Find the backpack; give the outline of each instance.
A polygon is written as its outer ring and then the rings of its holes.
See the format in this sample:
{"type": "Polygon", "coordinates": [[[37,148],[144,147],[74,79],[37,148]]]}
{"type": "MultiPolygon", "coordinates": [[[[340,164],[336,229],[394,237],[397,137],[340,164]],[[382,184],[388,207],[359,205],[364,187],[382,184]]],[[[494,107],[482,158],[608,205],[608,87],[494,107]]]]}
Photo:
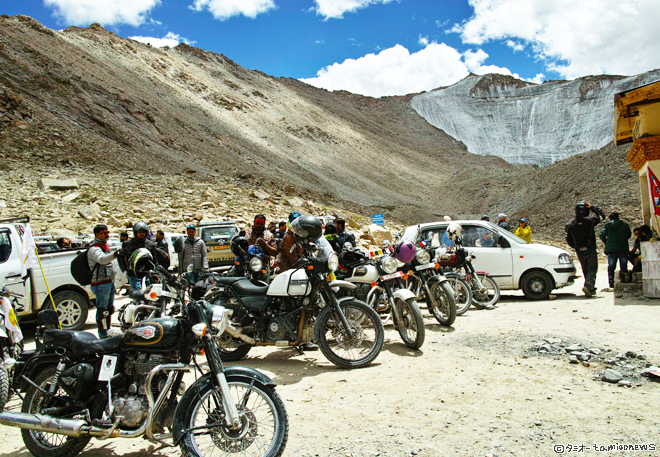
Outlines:
{"type": "Polygon", "coordinates": [[[78,251],[75,258],[72,260],[70,268],[72,277],[81,285],[85,286],[91,284],[93,274],[99,265],[97,263],[93,269],[89,268],[88,256],[89,248],[83,251],[78,251]]]}
{"type": "Polygon", "coordinates": [[[168,269],[169,268],[171,263],[169,255],[167,252],[161,249],[156,247],[155,249],[156,255],[156,260],[158,264],[166,269],[168,269]]]}

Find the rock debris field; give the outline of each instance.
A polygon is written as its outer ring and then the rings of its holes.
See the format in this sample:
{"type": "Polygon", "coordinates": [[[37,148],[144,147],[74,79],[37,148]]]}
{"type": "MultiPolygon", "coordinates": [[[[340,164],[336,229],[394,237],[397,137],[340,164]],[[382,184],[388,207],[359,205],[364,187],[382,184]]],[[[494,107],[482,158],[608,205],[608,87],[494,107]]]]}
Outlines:
{"type": "MultiPolygon", "coordinates": [[[[290,431],[284,457],[455,456],[551,456],[560,451],[570,456],[584,444],[583,455],[630,456],[659,456],[660,450],[641,450],[642,445],[660,445],[659,383],[640,375],[648,363],[660,362],[660,344],[657,327],[660,317],[660,303],[625,293],[623,299],[602,291],[596,298],[586,299],[580,293],[581,283],[557,292],[554,300],[530,303],[519,293],[505,293],[494,311],[471,309],[450,328],[440,327],[425,309],[426,341],[420,352],[407,349],[392,326],[386,327],[385,347],[372,366],[352,371],[337,369],[317,351],[299,355],[293,350],[253,348],[246,359],[234,363],[259,369],[274,379],[289,413],[290,431]],[[601,380],[606,369],[618,371],[631,387],[601,380]],[[570,363],[570,355],[592,353],[588,363],[570,363]],[[638,450],[615,450],[636,444],[638,450]],[[611,445],[616,446],[613,451],[601,451],[611,445]]],[[[81,456],[177,456],[180,451],[153,445],[142,440],[92,441],[81,456]]],[[[18,429],[0,427],[4,439],[3,456],[28,456],[18,429]]],[[[599,288],[606,287],[606,271],[602,266],[597,279],[599,288]]],[[[94,330],[93,318],[89,318],[87,329],[94,330]]],[[[15,399],[9,407],[21,407],[15,399]]]]}

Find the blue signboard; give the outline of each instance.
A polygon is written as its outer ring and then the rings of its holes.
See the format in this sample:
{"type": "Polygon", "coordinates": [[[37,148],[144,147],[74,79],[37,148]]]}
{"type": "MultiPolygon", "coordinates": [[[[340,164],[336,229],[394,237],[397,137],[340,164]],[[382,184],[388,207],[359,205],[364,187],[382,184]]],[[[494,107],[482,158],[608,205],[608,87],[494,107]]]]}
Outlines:
{"type": "Polygon", "coordinates": [[[372,223],[378,225],[384,226],[384,214],[380,213],[382,214],[373,214],[372,217],[372,223]]]}

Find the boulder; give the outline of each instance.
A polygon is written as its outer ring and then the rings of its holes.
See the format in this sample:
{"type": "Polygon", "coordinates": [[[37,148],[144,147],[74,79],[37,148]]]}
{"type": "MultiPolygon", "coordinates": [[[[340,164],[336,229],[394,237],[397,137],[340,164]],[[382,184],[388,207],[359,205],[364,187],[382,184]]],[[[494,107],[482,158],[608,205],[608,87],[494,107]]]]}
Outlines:
{"type": "Polygon", "coordinates": [[[78,214],[83,218],[87,220],[97,220],[101,218],[101,209],[96,203],[92,203],[78,210],[78,214]]]}
{"type": "Polygon", "coordinates": [[[606,382],[613,383],[617,383],[623,379],[623,377],[621,373],[617,371],[611,369],[607,369],[603,372],[602,376],[602,380],[606,382]]]}
{"type": "Polygon", "coordinates": [[[391,243],[393,239],[392,233],[387,229],[383,227],[373,224],[368,227],[369,231],[369,236],[372,243],[378,246],[383,246],[383,241],[387,240],[391,243]]]}
{"type": "Polygon", "coordinates": [[[267,193],[263,191],[259,190],[255,190],[252,194],[254,197],[259,199],[266,200],[270,198],[270,195],[267,193]]]}
{"type": "Polygon", "coordinates": [[[80,193],[76,192],[69,194],[62,198],[61,200],[64,202],[69,202],[74,200],[80,196],[80,193]]]}
{"type": "Polygon", "coordinates": [[[304,201],[301,198],[297,197],[289,197],[288,199],[287,197],[287,202],[292,206],[297,207],[301,207],[304,205],[304,201]]]}
{"type": "Polygon", "coordinates": [[[45,178],[41,178],[38,183],[38,187],[43,190],[49,189],[58,191],[79,189],[79,186],[76,179],[61,179],[45,178]]]}
{"type": "Polygon", "coordinates": [[[7,208],[7,205],[5,201],[4,200],[0,200],[0,208],[7,208]]]}

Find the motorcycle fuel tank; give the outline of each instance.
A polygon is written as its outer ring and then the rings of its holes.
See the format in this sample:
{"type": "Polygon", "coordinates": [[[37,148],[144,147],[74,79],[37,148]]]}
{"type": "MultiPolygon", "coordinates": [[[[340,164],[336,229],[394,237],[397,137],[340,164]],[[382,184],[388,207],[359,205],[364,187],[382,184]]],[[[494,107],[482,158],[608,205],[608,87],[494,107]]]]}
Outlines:
{"type": "Polygon", "coordinates": [[[378,280],[379,276],[378,270],[375,265],[364,265],[353,268],[352,276],[344,279],[346,281],[356,283],[370,283],[378,280]]]}
{"type": "Polygon", "coordinates": [[[304,296],[311,293],[312,286],[305,271],[300,269],[290,269],[275,277],[268,289],[267,295],[276,296],[304,296]]]}
{"type": "Polygon", "coordinates": [[[130,347],[142,347],[147,350],[166,351],[177,348],[183,337],[183,326],[179,320],[171,318],[159,318],[150,320],[139,322],[127,330],[122,340],[122,345],[130,347]]]}

